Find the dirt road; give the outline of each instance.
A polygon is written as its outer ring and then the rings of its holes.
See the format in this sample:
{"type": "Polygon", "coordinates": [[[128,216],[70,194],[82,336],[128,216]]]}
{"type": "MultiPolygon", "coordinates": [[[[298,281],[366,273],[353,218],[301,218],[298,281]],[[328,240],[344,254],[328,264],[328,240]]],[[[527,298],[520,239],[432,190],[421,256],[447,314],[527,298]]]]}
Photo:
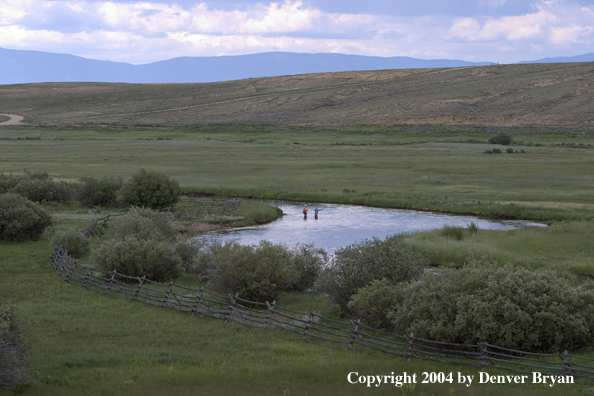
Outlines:
{"type": "Polygon", "coordinates": [[[24,117],[19,115],[9,114],[0,114],[0,116],[5,116],[10,118],[9,120],[2,122],[0,122],[0,125],[23,125],[22,121],[24,117]]]}

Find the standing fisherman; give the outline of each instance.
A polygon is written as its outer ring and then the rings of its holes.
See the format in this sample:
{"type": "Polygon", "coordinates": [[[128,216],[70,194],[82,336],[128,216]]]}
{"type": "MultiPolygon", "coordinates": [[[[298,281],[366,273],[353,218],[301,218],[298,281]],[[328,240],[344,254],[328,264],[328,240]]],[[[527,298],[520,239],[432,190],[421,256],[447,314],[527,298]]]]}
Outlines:
{"type": "Polygon", "coordinates": [[[322,210],[321,208],[316,207],[314,210],[315,216],[316,221],[318,218],[318,212],[322,210]]]}
{"type": "Polygon", "coordinates": [[[303,209],[304,220],[305,219],[307,219],[307,213],[308,209],[306,204],[303,209]]]}

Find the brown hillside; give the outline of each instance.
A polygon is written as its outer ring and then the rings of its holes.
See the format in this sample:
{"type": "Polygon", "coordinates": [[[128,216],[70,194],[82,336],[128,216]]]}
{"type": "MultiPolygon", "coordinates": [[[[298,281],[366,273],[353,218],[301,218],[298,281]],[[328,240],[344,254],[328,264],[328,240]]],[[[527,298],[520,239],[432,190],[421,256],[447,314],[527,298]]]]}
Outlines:
{"type": "Polygon", "coordinates": [[[213,123],[268,123],[290,125],[407,124],[422,123],[505,125],[569,125],[594,123],[594,63],[566,63],[562,64],[531,64],[439,69],[394,70],[313,74],[254,79],[204,84],[119,84],[97,83],[52,83],[0,86],[0,112],[25,115],[25,122],[36,124],[70,124],[99,123],[178,125],[213,123]]]}

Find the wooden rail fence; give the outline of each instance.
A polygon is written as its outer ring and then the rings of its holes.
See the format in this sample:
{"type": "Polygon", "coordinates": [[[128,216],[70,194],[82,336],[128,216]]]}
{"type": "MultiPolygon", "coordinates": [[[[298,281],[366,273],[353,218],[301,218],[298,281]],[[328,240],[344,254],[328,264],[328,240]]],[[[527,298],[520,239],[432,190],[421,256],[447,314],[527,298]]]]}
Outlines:
{"type": "Polygon", "coordinates": [[[60,246],[55,246],[50,264],[65,281],[109,295],[124,295],[132,300],[163,308],[170,308],[193,315],[197,314],[258,328],[277,328],[297,334],[302,340],[342,346],[350,349],[367,348],[409,359],[418,359],[479,368],[494,368],[528,374],[538,371],[545,375],[570,375],[587,380],[594,379],[594,366],[586,365],[594,360],[565,352],[554,354],[542,354],[509,349],[486,343],[474,345],[447,343],[418,338],[413,335],[399,335],[385,332],[365,325],[360,320],[340,321],[327,318],[314,312],[299,312],[282,307],[273,302],[261,303],[245,300],[236,295],[221,296],[201,288],[190,288],[172,283],[162,284],[143,278],[130,277],[115,272],[107,272],[83,265],[69,257],[66,251],[60,246]]]}

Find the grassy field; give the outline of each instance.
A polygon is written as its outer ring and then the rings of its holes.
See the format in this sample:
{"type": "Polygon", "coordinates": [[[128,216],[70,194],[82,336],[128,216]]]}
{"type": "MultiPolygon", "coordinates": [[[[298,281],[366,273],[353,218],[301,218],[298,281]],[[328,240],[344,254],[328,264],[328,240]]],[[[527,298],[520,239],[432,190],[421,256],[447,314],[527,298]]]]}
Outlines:
{"type": "Polygon", "coordinates": [[[367,127],[234,130],[222,127],[209,129],[164,129],[158,128],[130,130],[116,128],[63,130],[5,127],[0,130],[3,151],[0,160],[0,172],[47,171],[57,179],[72,181],[84,176],[130,175],[141,168],[157,170],[175,178],[188,190],[201,190],[236,196],[349,203],[376,206],[475,214],[498,218],[533,219],[543,221],[594,218],[594,175],[591,171],[594,136],[566,132],[553,128],[507,128],[517,143],[510,147],[519,153],[508,154],[505,147],[485,144],[495,131],[456,127],[367,127]],[[501,147],[503,154],[484,154],[484,150],[501,147]]]}
{"type": "MultiPolygon", "coordinates": [[[[556,128],[503,128],[514,136],[513,154],[482,154],[493,147],[485,141],[501,128],[491,129],[437,126],[290,128],[256,127],[239,130],[219,125],[211,128],[74,129],[15,127],[0,127],[0,172],[47,171],[56,179],[73,181],[85,176],[130,175],[141,168],[160,171],[179,180],[186,191],[207,191],[230,195],[328,202],[338,202],[461,213],[474,213],[489,217],[534,219],[551,223],[551,228],[499,232],[482,230],[457,242],[443,237],[438,231],[406,237],[415,248],[427,254],[434,264],[461,264],[471,254],[533,267],[553,266],[569,268],[573,273],[594,272],[591,259],[594,210],[593,135],[556,128]]],[[[594,385],[474,385],[470,388],[456,384],[417,385],[414,389],[398,390],[391,386],[368,388],[347,383],[347,373],[374,374],[440,372],[478,375],[478,370],[415,360],[405,360],[362,350],[352,351],[300,342],[291,334],[273,330],[258,330],[203,317],[196,317],[97,294],[63,282],[50,267],[49,229],[40,241],[19,243],[0,242],[0,298],[15,309],[31,346],[31,368],[38,373],[37,384],[22,391],[26,395],[131,395],[198,394],[295,395],[362,394],[485,395],[594,394],[594,385]]],[[[323,298],[286,293],[278,303],[299,310],[312,310],[332,317],[334,310],[323,298]]],[[[55,207],[56,228],[85,227],[95,214],[73,208],[55,207]]],[[[187,276],[182,281],[190,285],[199,281],[187,276]]],[[[592,358],[592,351],[577,351],[592,358]]],[[[489,374],[503,374],[489,368],[489,374]]]]}

